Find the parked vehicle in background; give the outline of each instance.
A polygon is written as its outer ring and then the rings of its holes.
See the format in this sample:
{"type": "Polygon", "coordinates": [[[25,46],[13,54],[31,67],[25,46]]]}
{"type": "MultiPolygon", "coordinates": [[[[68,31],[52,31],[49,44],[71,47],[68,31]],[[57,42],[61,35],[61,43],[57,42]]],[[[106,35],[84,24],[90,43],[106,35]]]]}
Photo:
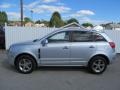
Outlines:
{"type": "Polygon", "coordinates": [[[98,74],[100,74],[104,72],[109,64],[114,60],[116,54],[115,51],[115,44],[106,34],[102,32],[98,32],[93,30],[80,30],[80,28],[68,28],[61,30],[57,30],[40,39],[37,39],[30,42],[21,43],[12,45],[9,49],[8,52],[9,62],[10,64],[15,66],[16,69],[20,72],[25,74],[27,73],[31,73],[36,67],[45,66],[83,66],[88,67],[88,70],[93,73],[98,74]]]}
{"type": "Polygon", "coordinates": [[[5,32],[3,26],[0,26],[0,47],[1,49],[5,48],[5,32]]]}

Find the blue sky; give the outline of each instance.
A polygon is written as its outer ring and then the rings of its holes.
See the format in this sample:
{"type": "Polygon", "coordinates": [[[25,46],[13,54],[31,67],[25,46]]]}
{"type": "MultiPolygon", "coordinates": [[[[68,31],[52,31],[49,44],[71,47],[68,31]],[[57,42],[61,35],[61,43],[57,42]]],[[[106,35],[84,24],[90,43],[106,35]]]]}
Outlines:
{"type": "MultiPolygon", "coordinates": [[[[39,19],[40,20],[44,19],[45,20],[50,20],[51,15],[54,11],[58,11],[60,12],[63,19],[66,20],[73,17],[79,20],[80,23],[89,22],[94,23],[92,24],[97,24],[111,22],[120,22],[120,10],[119,12],[120,6],[120,0],[23,0],[24,4],[24,17],[27,17],[32,18],[34,21],[39,19]],[[33,18],[31,16],[31,9],[33,12],[33,18]]],[[[20,18],[20,9],[19,0],[1,0],[0,5],[0,11],[6,11],[10,20],[19,20],[20,18]]]]}

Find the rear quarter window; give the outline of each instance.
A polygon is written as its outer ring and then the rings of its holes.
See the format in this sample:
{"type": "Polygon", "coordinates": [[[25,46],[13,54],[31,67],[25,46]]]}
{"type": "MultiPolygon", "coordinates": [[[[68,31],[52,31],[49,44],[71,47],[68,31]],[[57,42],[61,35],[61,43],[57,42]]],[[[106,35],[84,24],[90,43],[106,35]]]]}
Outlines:
{"type": "Polygon", "coordinates": [[[97,33],[93,33],[94,41],[99,42],[106,42],[107,41],[101,34],[97,33]]]}

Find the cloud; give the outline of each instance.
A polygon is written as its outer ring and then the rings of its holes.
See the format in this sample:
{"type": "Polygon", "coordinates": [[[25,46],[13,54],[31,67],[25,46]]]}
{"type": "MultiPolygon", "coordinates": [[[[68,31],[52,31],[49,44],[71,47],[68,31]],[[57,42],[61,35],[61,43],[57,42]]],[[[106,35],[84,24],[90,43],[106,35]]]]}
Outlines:
{"type": "Polygon", "coordinates": [[[20,13],[14,12],[7,12],[8,18],[10,20],[19,20],[20,18],[20,13]]]}
{"type": "MultiPolygon", "coordinates": [[[[18,12],[7,12],[8,18],[10,20],[20,20],[20,13],[18,12]]],[[[26,17],[26,15],[23,16],[26,17]]]]}
{"type": "Polygon", "coordinates": [[[31,9],[43,3],[47,3],[56,2],[59,0],[37,0],[27,5],[24,5],[24,8],[26,8],[29,9],[27,8],[31,9]]]}
{"type": "Polygon", "coordinates": [[[77,12],[78,14],[87,15],[94,15],[96,14],[92,11],[88,10],[81,10],[77,12]]]}
{"type": "Polygon", "coordinates": [[[64,14],[63,16],[64,20],[69,20],[71,18],[76,18],[79,22],[80,24],[85,23],[91,23],[95,25],[97,25],[110,22],[111,21],[106,20],[94,19],[87,16],[74,17],[69,14],[64,14]]]}
{"type": "Polygon", "coordinates": [[[87,16],[95,15],[95,13],[93,11],[89,10],[82,10],[78,11],[70,16],[74,17],[78,17],[87,16]]]}
{"type": "Polygon", "coordinates": [[[43,0],[44,4],[45,3],[57,2],[59,0],[43,0]]]}
{"type": "Polygon", "coordinates": [[[14,17],[20,17],[20,13],[14,12],[7,12],[8,15],[14,17]]]}
{"type": "Polygon", "coordinates": [[[91,23],[95,25],[99,25],[100,24],[110,22],[108,21],[102,20],[87,18],[89,17],[82,17],[78,19],[80,23],[87,23],[87,22],[91,23]]]}
{"type": "Polygon", "coordinates": [[[50,5],[46,5],[42,4],[44,5],[39,5],[34,8],[32,8],[33,12],[38,13],[38,14],[41,13],[52,12],[57,11],[61,13],[65,13],[70,11],[71,9],[71,8],[63,6],[58,6],[50,5]]]}
{"type": "Polygon", "coordinates": [[[70,11],[72,9],[70,8],[65,6],[65,4],[63,3],[58,2],[57,1],[59,0],[39,0],[35,1],[27,5],[24,5],[24,11],[26,9],[27,10],[31,10],[35,13],[41,14],[40,13],[52,12],[57,11],[61,13],[65,13],[70,11]],[[58,3],[52,5],[46,3],[50,3],[51,2],[56,2],[58,3]],[[43,5],[43,3],[44,3],[44,4],[43,5]]]}
{"type": "Polygon", "coordinates": [[[59,2],[57,3],[55,4],[57,5],[64,6],[66,4],[64,3],[59,2]]]}
{"type": "Polygon", "coordinates": [[[75,19],[79,20],[80,23],[84,23],[88,22],[96,25],[98,24],[110,22],[108,21],[96,19],[92,19],[88,17],[91,16],[95,15],[95,12],[94,12],[90,10],[80,10],[75,13],[64,16],[66,18],[77,18],[75,19]]]}
{"type": "Polygon", "coordinates": [[[35,7],[40,4],[40,0],[36,0],[38,1],[35,1],[27,5],[24,5],[24,8],[31,9],[35,7]]]}
{"type": "Polygon", "coordinates": [[[9,8],[13,5],[9,4],[5,3],[7,4],[2,4],[1,3],[0,8],[9,8]]]}

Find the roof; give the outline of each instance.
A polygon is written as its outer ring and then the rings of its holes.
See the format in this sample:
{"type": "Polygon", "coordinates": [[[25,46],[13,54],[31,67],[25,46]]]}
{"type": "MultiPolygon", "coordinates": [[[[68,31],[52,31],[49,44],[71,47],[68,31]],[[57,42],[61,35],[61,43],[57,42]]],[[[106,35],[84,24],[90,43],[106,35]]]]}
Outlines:
{"type": "Polygon", "coordinates": [[[60,29],[67,28],[74,28],[85,29],[84,27],[79,24],[75,22],[68,24],[60,28],[60,29]]]}

